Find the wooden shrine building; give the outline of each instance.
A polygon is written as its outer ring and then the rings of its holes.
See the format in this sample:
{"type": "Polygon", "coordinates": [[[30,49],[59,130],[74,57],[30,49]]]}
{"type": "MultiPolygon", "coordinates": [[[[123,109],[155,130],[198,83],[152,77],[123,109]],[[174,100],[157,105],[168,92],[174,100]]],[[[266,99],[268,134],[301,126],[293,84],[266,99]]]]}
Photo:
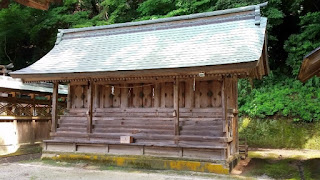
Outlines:
{"type": "MultiPolygon", "coordinates": [[[[260,7],[267,4],[260,4],[251,6],[205,13],[136,22],[75,29],[63,29],[59,30],[55,47],[46,55],[31,66],[11,73],[12,76],[22,78],[27,82],[54,82],[54,94],[57,94],[58,83],[69,83],[68,104],[69,114],[58,117],[55,110],[52,111],[52,135],[50,140],[45,141],[44,152],[72,152],[93,153],[117,155],[135,155],[156,156],[218,162],[226,165],[238,157],[237,83],[239,78],[260,78],[269,72],[267,55],[266,32],[267,18],[260,16],[260,7]]],[[[57,99],[54,95],[52,105],[56,105],[57,99]]]]}
{"type": "Polygon", "coordinates": [[[303,83],[314,76],[316,76],[320,77],[320,47],[318,47],[304,57],[298,76],[298,79],[303,83]]]}

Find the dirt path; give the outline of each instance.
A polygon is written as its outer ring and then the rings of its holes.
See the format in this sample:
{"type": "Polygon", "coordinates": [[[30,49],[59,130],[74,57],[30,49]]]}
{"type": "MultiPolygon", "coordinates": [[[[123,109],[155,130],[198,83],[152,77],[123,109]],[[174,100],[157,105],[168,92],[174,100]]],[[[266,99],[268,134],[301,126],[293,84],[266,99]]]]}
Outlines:
{"type": "Polygon", "coordinates": [[[222,176],[203,173],[202,176],[197,173],[189,173],[189,172],[185,174],[182,172],[177,173],[164,171],[153,171],[151,172],[135,170],[131,171],[109,170],[100,170],[94,169],[97,167],[85,167],[81,166],[73,167],[60,167],[44,164],[41,162],[30,162],[26,163],[6,163],[0,164],[0,179],[14,179],[25,180],[48,179],[52,180],[59,179],[69,180],[90,179],[118,180],[198,180],[227,179],[231,179],[227,176],[222,176]]]}

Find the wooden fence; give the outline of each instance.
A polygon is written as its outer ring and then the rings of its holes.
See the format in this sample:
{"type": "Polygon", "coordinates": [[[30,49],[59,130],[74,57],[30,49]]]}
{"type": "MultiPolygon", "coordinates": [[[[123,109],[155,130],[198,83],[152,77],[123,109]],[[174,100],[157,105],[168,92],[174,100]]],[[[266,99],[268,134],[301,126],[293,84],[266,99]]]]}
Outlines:
{"type": "MultiPolygon", "coordinates": [[[[21,145],[25,145],[39,143],[46,139],[49,139],[51,124],[51,100],[43,100],[27,99],[11,97],[0,97],[0,155],[11,153],[16,151],[21,145]]],[[[64,114],[64,110],[66,109],[66,102],[58,102],[58,114],[64,114]]]]}

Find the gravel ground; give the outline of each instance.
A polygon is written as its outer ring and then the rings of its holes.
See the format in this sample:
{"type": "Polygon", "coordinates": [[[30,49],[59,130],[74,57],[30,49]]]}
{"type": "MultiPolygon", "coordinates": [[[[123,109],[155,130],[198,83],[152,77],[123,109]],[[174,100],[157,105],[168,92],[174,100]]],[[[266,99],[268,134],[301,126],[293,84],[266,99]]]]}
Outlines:
{"type": "Polygon", "coordinates": [[[134,170],[129,171],[121,170],[97,170],[96,167],[92,167],[88,166],[84,167],[80,166],[70,167],[61,167],[45,164],[41,162],[33,162],[21,163],[18,162],[14,163],[4,163],[0,164],[0,180],[5,179],[16,180],[14,179],[23,180],[49,179],[52,180],[60,179],[67,180],[92,179],[117,180],[197,180],[228,179],[232,178],[227,176],[213,175],[209,175],[205,173],[200,176],[198,172],[194,174],[190,173],[183,174],[182,172],[178,173],[169,172],[163,171],[153,171],[151,172],[134,170]]]}

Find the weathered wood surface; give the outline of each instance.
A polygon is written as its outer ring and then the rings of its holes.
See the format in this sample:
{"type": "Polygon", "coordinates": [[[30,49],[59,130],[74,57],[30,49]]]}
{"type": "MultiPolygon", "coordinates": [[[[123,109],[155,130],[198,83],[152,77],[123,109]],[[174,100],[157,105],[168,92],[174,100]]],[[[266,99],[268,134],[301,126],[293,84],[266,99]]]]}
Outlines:
{"type": "MultiPolygon", "coordinates": [[[[75,93],[71,99],[71,108],[68,114],[61,116],[58,131],[52,135],[53,138],[51,142],[79,143],[79,147],[84,151],[90,151],[90,145],[80,146],[80,144],[106,144],[109,152],[117,153],[116,148],[120,143],[120,136],[129,136],[133,137],[133,143],[118,152],[128,152],[130,147],[138,146],[136,152],[140,152],[142,148],[151,146],[168,148],[167,151],[182,157],[184,149],[175,149],[173,153],[170,148],[187,148],[184,157],[214,157],[217,159],[223,159],[228,157],[235,152],[235,143],[236,139],[227,136],[228,133],[237,134],[237,132],[230,128],[227,117],[227,109],[231,107],[236,108],[236,80],[231,78],[225,81],[214,79],[200,78],[184,80],[179,79],[170,82],[142,83],[136,83],[132,82],[123,84],[115,83],[105,84],[102,82],[97,83],[90,98],[90,87],[84,84],[71,84],[71,91],[75,93]],[[90,107],[92,107],[92,123],[86,118],[87,112],[90,112],[90,107]],[[202,154],[197,149],[209,149],[211,150],[202,154]],[[91,133],[87,133],[87,127],[92,127],[91,133]],[[89,87],[89,92],[84,90],[89,87]],[[216,154],[211,156],[211,152],[216,154]],[[91,102],[94,106],[90,105],[91,102]]],[[[142,149],[150,154],[157,154],[153,149],[142,149]]],[[[237,126],[235,121],[233,121],[232,127],[237,126]]],[[[165,154],[165,149],[164,151],[159,154],[165,154]]]]}
{"type": "Polygon", "coordinates": [[[56,82],[55,82],[53,87],[52,104],[52,112],[51,110],[52,116],[52,121],[51,132],[56,132],[58,121],[58,115],[57,111],[58,105],[58,85],[60,85],[56,82]]]}
{"type": "MultiPolygon", "coordinates": [[[[136,83],[130,84],[126,83],[122,84],[97,84],[96,87],[94,100],[95,108],[147,108],[157,107],[168,108],[173,108],[174,104],[174,82],[163,82],[161,83],[136,83]]],[[[205,81],[196,81],[195,86],[193,80],[179,81],[179,108],[201,108],[222,107],[222,81],[215,80],[205,81]]],[[[70,107],[75,109],[82,108],[87,108],[88,97],[87,94],[88,85],[81,83],[72,83],[69,91],[73,94],[70,98],[71,103],[70,107]]]]}
{"type": "Polygon", "coordinates": [[[41,142],[44,140],[49,138],[49,136],[51,125],[50,121],[51,117],[20,117],[8,116],[0,117],[0,154],[14,153],[12,152],[17,146],[22,145],[32,144],[41,142]]]}

